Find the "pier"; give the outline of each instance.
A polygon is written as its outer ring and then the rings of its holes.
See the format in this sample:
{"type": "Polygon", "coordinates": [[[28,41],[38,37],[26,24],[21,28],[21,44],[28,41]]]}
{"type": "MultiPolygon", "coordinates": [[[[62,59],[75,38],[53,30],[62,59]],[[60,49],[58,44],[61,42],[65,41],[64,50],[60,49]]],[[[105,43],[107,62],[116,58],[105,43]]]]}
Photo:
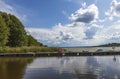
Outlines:
{"type": "Polygon", "coordinates": [[[116,52],[74,52],[60,53],[0,53],[0,57],[58,57],[71,56],[105,56],[116,55],[120,55],[120,51],[116,52]]]}

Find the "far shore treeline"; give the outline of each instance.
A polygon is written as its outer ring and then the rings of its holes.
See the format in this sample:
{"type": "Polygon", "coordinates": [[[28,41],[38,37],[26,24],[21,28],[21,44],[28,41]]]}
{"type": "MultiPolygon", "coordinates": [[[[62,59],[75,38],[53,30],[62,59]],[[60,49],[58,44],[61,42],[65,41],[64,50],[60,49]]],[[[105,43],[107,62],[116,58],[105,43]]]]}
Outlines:
{"type": "MultiPolygon", "coordinates": [[[[56,49],[56,48],[54,49],[52,48],[48,50],[48,47],[39,42],[34,38],[30,35],[29,36],[25,30],[24,26],[16,16],[3,12],[0,12],[0,52],[5,52],[3,51],[9,50],[6,52],[12,51],[13,53],[15,49],[19,50],[18,52],[25,52],[20,50],[24,50],[25,50],[29,52],[33,51],[31,50],[37,50],[35,51],[39,50],[38,51],[38,52],[42,52],[42,49],[40,50],[41,49],[38,50],[38,46],[39,48],[42,47],[44,50],[44,52],[49,51],[55,51],[56,49]],[[47,48],[46,50],[44,49],[47,48]],[[23,48],[25,49],[22,49],[23,48]],[[27,50],[28,49],[30,50],[27,50]]],[[[15,51],[16,52],[18,51],[15,51]]]]}

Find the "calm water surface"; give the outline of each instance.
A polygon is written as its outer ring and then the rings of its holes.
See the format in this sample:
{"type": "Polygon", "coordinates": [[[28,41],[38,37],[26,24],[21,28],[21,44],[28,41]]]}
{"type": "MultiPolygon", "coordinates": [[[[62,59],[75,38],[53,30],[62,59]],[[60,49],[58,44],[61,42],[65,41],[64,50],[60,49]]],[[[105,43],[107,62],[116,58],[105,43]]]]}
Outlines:
{"type": "Polygon", "coordinates": [[[0,79],[120,79],[120,56],[98,56],[92,57],[94,56],[89,57],[85,56],[87,57],[65,57],[43,58],[0,58],[0,79]]]}

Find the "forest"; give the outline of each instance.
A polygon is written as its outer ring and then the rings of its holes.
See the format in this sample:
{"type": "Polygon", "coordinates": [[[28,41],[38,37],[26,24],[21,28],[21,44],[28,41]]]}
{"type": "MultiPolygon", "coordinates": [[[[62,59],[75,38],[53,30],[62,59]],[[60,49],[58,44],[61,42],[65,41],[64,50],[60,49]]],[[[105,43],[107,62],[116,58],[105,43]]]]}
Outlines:
{"type": "Polygon", "coordinates": [[[50,49],[52,48],[49,48],[45,45],[44,45],[36,40],[34,37],[29,34],[29,36],[27,33],[24,27],[24,26],[20,20],[14,15],[3,12],[0,12],[0,52],[6,52],[4,51],[8,52],[12,51],[13,52],[25,52],[27,51],[30,52],[34,50],[36,50],[43,51],[44,48],[44,51],[49,51],[53,51],[54,49],[55,48],[50,49]],[[17,48],[19,51],[16,51],[17,48]],[[26,50],[26,51],[22,51],[22,50],[26,50]],[[41,48],[42,46],[42,49],[41,48]],[[47,50],[46,49],[47,47],[47,50]]]}
{"type": "Polygon", "coordinates": [[[26,30],[25,32],[24,26],[16,16],[9,14],[8,14],[4,12],[0,12],[0,46],[3,46],[1,47],[6,46],[14,47],[29,46],[43,46],[43,44],[39,42],[30,35],[27,35],[26,30]]]}

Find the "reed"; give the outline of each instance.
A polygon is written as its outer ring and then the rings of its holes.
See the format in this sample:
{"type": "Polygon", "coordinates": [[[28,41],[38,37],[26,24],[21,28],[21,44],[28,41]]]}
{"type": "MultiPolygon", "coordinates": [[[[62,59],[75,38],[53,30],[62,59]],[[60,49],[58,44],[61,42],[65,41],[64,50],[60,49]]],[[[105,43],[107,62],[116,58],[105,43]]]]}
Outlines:
{"type": "Polygon", "coordinates": [[[57,48],[55,47],[40,47],[34,46],[28,47],[24,46],[26,47],[0,47],[0,53],[26,53],[33,52],[37,53],[46,52],[57,52],[57,48]]]}

